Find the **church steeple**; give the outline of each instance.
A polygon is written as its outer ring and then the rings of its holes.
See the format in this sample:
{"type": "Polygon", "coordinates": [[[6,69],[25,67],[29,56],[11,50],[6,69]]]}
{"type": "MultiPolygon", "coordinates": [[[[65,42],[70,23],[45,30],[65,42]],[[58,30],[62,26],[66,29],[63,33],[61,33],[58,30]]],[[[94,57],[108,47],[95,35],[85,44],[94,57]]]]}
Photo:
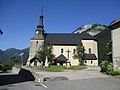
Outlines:
{"type": "Polygon", "coordinates": [[[37,26],[36,30],[36,34],[43,35],[44,35],[44,30],[43,19],[44,17],[43,12],[43,8],[42,6],[42,11],[41,12],[39,24],[37,26]]]}

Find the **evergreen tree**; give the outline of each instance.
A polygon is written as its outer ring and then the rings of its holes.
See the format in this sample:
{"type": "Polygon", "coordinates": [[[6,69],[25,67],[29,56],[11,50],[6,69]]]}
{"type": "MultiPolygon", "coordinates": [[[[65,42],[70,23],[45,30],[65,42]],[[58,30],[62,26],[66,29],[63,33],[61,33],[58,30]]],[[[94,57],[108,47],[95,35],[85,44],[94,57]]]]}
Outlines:
{"type": "Polygon", "coordinates": [[[77,46],[76,49],[76,51],[73,57],[74,59],[78,59],[80,63],[80,65],[81,65],[85,64],[83,63],[84,53],[85,50],[83,45],[81,41],[77,46]]]}
{"type": "Polygon", "coordinates": [[[44,66],[46,58],[47,57],[48,58],[48,62],[51,63],[53,61],[54,55],[52,52],[53,52],[53,48],[49,41],[45,39],[43,43],[39,48],[37,52],[37,55],[36,56],[40,62],[43,62],[43,66],[44,66]]]}

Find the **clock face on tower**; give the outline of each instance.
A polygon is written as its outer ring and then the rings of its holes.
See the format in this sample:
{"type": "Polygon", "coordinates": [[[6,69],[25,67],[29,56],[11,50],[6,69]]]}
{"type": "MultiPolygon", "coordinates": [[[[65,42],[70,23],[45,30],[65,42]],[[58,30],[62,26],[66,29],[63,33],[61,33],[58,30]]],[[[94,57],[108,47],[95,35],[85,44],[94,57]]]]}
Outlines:
{"type": "Polygon", "coordinates": [[[38,34],[38,31],[36,31],[36,34],[38,34]]]}

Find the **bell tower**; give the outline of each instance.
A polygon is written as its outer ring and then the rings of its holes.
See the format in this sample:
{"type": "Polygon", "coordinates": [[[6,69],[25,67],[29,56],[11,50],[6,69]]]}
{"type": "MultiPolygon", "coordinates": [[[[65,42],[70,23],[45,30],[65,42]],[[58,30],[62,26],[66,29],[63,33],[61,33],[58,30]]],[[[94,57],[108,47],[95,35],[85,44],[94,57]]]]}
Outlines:
{"type": "Polygon", "coordinates": [[[44,30],[43,19],[44,18],[43,13],[43,9],[42,7],[42,12],[41,12],[39,24],[38,24],[36,29],[35,34],[41,36],[40,38],[39,36],[39,39],[43,39],[44,37],[43,38],[44,34],[44,30]]]}
{"type": "Polygon", "coordinates": [[[37,51],[40,46],[40,44],[41,46],[44,40],[44,31],[43,18],[44,18],[43,11],[43,7],[42,10],[40,17],[39,24],[38,23],[37,27],[35,31],[35,34],[31,39],[29,53],[29,57],[27,63],[28,67],[30,64],[30,60],[35,57],[37,51]]]}

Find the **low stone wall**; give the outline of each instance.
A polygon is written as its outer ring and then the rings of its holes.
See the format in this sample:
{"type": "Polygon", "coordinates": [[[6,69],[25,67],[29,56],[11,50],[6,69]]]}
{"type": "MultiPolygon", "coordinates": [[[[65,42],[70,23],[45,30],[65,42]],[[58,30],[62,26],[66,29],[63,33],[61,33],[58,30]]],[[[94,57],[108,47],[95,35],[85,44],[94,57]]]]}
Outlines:
{"type": "Polygon", "coordinates": [[[36,71],[31,71],[23,68],[17,67],[13,66],[15,67],[12,67],[12,73],[17,74],[25,78],[26,80],[38,82],[40,83],[44,81],[44,79],[43,75],[40,74],[35,72],[36,71]]]}
{"type": "Polygon", "coordinates": [[[12,69],[12,73],[17,74],[18,74],[21,68],[19,67],[13,66],[12,69]]]}

